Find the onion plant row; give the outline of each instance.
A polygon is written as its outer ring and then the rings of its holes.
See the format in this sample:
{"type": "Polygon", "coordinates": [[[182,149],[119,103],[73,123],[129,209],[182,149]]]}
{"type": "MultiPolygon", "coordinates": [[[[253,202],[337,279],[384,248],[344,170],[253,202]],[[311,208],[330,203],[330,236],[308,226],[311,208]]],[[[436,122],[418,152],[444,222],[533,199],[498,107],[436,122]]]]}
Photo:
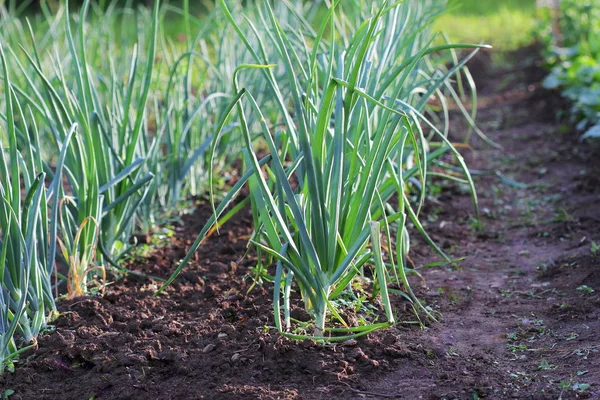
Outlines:
{"type": "MultiPolygon", "coordinates": [[[[223,11],[251,55],[253,62],[238,66],[233,77],[235,104],[230,111],[236,114],[244,143],[241,154],[247,171],[214,211],[189,253],[164,287],[175,278],[245,184],[249,187],[255,231],[250,242],[265,262],[275,264],[273,302],[275,327],[284,335],[299,339],[307,337],[330,340],[342,340],[399,322],[394,311],[392,297],[398,295],[409,301],[418,315],[434,317],[414,294],[407,275],[415,271],[406,264],[411,240],[408,231],[410,225],[447,261],[451,261],[428,235],[419,220],[431,176],[442,176],[468,185],[477,210],[475,189],[466,165],[448,136],[448,99],[455,100],[469,123],[473,123],[473,115],[462,105],[453,78],[460,80],[464,65],[480,45],[438,45],[427,27],[445,8],[439,1],[378,2],[372,6],[359,1],[345,2],[334,1],[316,26],[305,20],[302,5],[286,2],[289,18],[282,21],[267,1],[251,18],[235,15],[222,0],[223,11]],[[353,327],[344,320],[339,306],[365,294],[372,299],[379,298],[386,320],[373,319],[353,327]],[[430,54],[474,47],[471,54],[450,68],[435,66],[430,54]],[[297,300],[313,318],[309,325],[292,324],[291,310],[297,300]],[[463,176],[444,170],[445,163],[437,162],[443,157],[454,158],[463,176]],[[267,104],[256,97],[257,82],[266,82],[270,100],[267,104]],[[436,98],[442,109],[434,110],[428,105],[436,98]]],[[[219,147],[223,130],[219,129],[213,141],[213,148],[219,147]]]]}
{"type": "MultiPolygon", "coordinates": [[[[40,3],[41,13],[30,20],[19,16],[18,3],[1,4],[0,42],[3,46],[0,103],[0,140],[4,170],[0,171],[4,214],[0,228],[2,309],[0,369],[4,368],[31,343],[56,309],[53,299],[64,294],[71,298],[100,289],[108,270],[131,273],[120,266],[122,260],[134,246],[131,241],[133,232],[152,230],[175,210],[181,200],[205,193],[208,173],[227,169],[240,147],[236,143],[240,125],[227,115],[233,96],[231,82],[236,66],[244,62],[248,52],[230,29],[223,13],[217,7],[202,21],[191,14],[189,1],[185,1],[182,9],[156,4],[153,9],[119,8],[116,1],[103,3],[102,7],[88,0],[79,12],[71,13],[65,6],[51,11],[45,2],[40,3]],[[184,22],[184,42],[166,35],[164,22],[173,17],[184,22]],[[208,152],[218,124],[225,121],[222,131],[223,145],[208,152]]],[[[256,93],[264,92],[264,85],[253,88],[256,93]]]]}
{"type": "Polygon", "coordinates": [[[403,296],[419,315],[433,317],[412,292],[407,275],[416,272],[407,265],[410,225],[447,261],[451,261],[430,239],[420,222],[429,181],[440,176],[468,185],[476,202],[475,190],[464,162],[449,138],[448,101],[454,101],[474,130],[475,110],[462,106],[461,99],[475,92],[463,59],[459,62],[454,51],[479,46],[439,44],[427,27],[445,8],[441,1],[376,2],[371,6],[362,1],[336,2],[327,6],[318,2],[287,1],[230,7],[221,1],[203,21],[190,13],[188,0],[181,9],[155,4],[153,9],[118,8],[116,0],[102,9],[88,0],[76,14],[63,7],[52,11],[42,2],[42,13],[30,21],[1,6],[0,47],[0,371],[9,366],[19,354],[35,344],[35,338],[56,312],[56,296],[76,297],[100,289],[108,271],[126,272],[120,262],[134,246],[131,239],[134,232],[153,230],[183,199],[208,193],[214,203],[216,180],[232,174],[234,159],[239,158],[244,168],[236,184],[225,194],[189,252],[163,288],[180,272],[206,235],[241,207],[227,210],[246,184],[250,195],[240,204],[251,204],[255,230],[249,244],[256,249],[261,269],[273,268],[274,325],[282,334],[297,338],[314,337],[337,340],[398,322],[393,306],[393,296],[403,296]],[[362,299],[367,291],[371,299],[381,304],[386,318],[352,326],[342,318],[340,307],[347,299],[362,299]],[[298,300],[314,319],[309,326],[294,325],[289,312],[298,300]],[[176,40],[165,34],[164,22],[174,17],[183,21],[184,36],[176,40]],[[435,64],[434,55],[448,51],[456,62],[451,68],[435,64]],[[463,176],[457,175],[455,165],[443,170],[453,156],[463,176]]]}
{"type": "MultiPolygon", "coordinates": [[[[65,6],[52,13],[42,1],[42,13],[32,21],[11,14],[0,4],[3,22],[0,28],[2,87],[0,91],[0,138],[2,165],[0,172],[0,344],[0,370],[4,369],[18,354],[28,347],[56,310],[55,297],[64,294],[71,297],[87,294],[97,289],[105,278],[107,266],[123,271],[119,261],[131,249],[130,238],[136,230],[153,228],[162,215],[160,210],[175,206],[179,199],[198,192],[205,175],[203,157],[213,131],[211,123],[229,103],[228,95],[215,82],[226,82],[217,66],[224,59],[209,55],[213,51],[228,52],[218,46],[219,24],[201,31],[182,48],[161,32],[161,22],[169,9],[160,9],[157,1],[153,10],[117,9],[114,1],[105,13],[88,1],[78,13],[71,14],[65,6]]],[[[191,24],[199,24],[187,11],[177,10],[191,24]]]]}

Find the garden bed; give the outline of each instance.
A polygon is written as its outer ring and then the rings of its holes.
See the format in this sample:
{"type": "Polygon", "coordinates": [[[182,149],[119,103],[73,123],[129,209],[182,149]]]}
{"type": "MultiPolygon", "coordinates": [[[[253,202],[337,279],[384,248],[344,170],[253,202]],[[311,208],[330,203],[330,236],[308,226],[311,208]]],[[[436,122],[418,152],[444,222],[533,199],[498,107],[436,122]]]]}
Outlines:
{"type": "MultiPolygon", "coordinates": [[[[475,143],[475,151],[463,151],[471,170],[500,171],[515,182],[503,180],[493,174],[475,175],[483,216],[482,230],[474,230],[470,195],[457,189],[443,191],[442,198],[429,202],[428,233],[454,257],[466,257],[458,269],[447,267],[422,270],[426,285],[414,279],[419,298],[443,315],[441,322],[420,330],[418,325],[400,324],[356,340],[328,345],[284,339],[272,327],[272,297],[269,283],[252,288],[248,274],[255,263],[252,254],[240,262],[251,228],[250,210],[243,211],[203,244],[187,269],[165,293],[153,298],[158,282],[130,276],[107,287],[104,297],[86,297],[58,303],[61,316],[55,321],[56,331],[38,337],[39,349],[24,356],[15,373],[0,376],[0,392],[15,391],[9,399],[264,398],[507,398],[594,398],[600,395],[600,341],[600,248],[594,255],[593,239],[600,245],[600,167],[598,147],[581,143],[554,120],[554,98],[540,87],[541,76],[535,66],[527,69],[478,71],[481,100],[478,120],[483,131],[505,148],[502,152],[475,143]]],[[[195,212],[185,218],[168,245],[130,266],[133,270],[167,278],[185,253],[210,214],[210,207],[201,202],[195,212]]],[[[416,240],[412,244],[411,259],[418,265],[439,260],[428,247],[416,240]]],[[[394,299],[399,321],[415,319],[399,298],[394,299]]],[[[300,321],[306,316],[298,308],[292,316],[300,321]]]]}

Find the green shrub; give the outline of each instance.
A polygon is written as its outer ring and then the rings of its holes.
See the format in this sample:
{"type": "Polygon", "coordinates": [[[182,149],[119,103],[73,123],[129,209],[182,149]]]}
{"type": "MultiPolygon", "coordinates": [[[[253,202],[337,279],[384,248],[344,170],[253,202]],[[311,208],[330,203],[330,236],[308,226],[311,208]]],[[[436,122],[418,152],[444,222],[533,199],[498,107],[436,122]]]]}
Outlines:
{"type": "Polygon", "coordinates": [[[546,61],[551,70],[549,76],[542,82],[547,89],[560,89],[563,96],[570,100],[572,104],[572,121],[577,123],[578,129],[585,131],[583,138],[600,137],[600,34],[600,0],[562,0],[557,15],[547,10],[543,32],[547,36],[543,36],[546,46],[546,61]],[[552,32],[553,18],[558,18],[558,32],[552,32]]]}

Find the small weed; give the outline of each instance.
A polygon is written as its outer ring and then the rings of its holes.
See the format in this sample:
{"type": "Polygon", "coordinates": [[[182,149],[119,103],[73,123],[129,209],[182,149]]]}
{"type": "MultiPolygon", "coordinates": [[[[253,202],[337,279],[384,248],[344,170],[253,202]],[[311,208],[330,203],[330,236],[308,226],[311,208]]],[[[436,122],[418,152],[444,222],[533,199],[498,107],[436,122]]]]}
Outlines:
{"type": "Polygon", "coordinates": [[[468,221],[468,222],[470,226],[473,231],[478,231],[482,230],[483,226],[481,221],[473,217],[470,217],[468,221]]]}
{"type": "Polygon", "coordinates": [[[566,339],[568,341],[576,339],[578,336],[579,338],[579,334],[575,333],[577,332],[574,332],[570,333],[566,339]]]}
{"type": "Polygon", "coordinates": [[[450,294],[449,293],[448,298],[450,301],[450,305],[455,305],[460,298],[457,294],[450,294]]]}
{"type": "Polygon", "coordinates": [[[595,291],[595,290],[591,288],[586,285],[582,285],[578,287],[577,287],[576,291],[577,290],[589,295],[593,294],[595,291]]]}
{"type": "Polygon", "coordinates": [[[571,262],[567,263],[564,263],[560,265],[560,268],[577,268],[578,266],[579,265],[575,262],[571,262]]]}
{"type": "Polygon", "coordinates": [[[262,263],[258,263],[258,264],[250,268],[250,270],[243,280],[250,279],[252,282],[248,289],[247,293],[250,293],[254,287],[258,286],[262,286],[264,282],[274,282],[274,277],[269,274],[266,266],[262,263]]]}
{"type": "Polygon", "coordinates": [[[562,222],[570,222],[574,221],[574,217],[570,214],[569,214],[567,210],[563,208],[560,208],[560,209],[556,214],[553,219],[553,222],[561,223],[562,222]]]}
{"type": "Polygon", "coordinates": [[[3,399],[7,399],[12,395],[16,392],[15,391],[11,389],[6,389],[4,392],[0,393],[0,398],[3,399]]]}
{"type": "Polygon", "coordinates": [[[591,385],[586,383],[575,383],[572,385],[572,389],[575,391],[585,391],[589,389],[591,385]]]}
{"type": "Polygon", "coordinates": [[[600,245],[597,244],[593,241],[592,241],[590,250],[593,257],[596,257],[600,255],[600,245]]]}
{"type": "Polygon", "coordinates": [[[557,368],[557,366],[553,364],[549,364],[547,360],[543,359],[542,359],[539,366],[538,365],[538,370],[546,371],[551,370],[553,370],[557,368]]]}
{"type": "Polygon", "coordinates": [[[527,345],[521,344],[507,344],[507,349],[511,352],[515,353],[516,352],[523,352],[527,350],[528,349],[527,345]]]}

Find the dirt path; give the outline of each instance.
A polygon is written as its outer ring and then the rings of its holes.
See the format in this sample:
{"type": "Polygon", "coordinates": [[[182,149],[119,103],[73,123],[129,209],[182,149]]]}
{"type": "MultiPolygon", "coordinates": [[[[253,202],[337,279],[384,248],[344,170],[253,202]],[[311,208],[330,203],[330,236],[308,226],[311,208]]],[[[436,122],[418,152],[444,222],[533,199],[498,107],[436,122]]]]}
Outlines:
{"type": "MultiPolygon", "coordinates": [[[[471,168],[482,171],[500,171],[515,182],[502,181],[497,175],[477,175],[484,228],[475,231],[470,200],[463,188],[451,186],[429,202],[427,230],[453,256],[466,258],[459,269],[441,268],[422,271],[428,285],[418,288],[420,298],[444,316],[441,322],[425,329],[401,325],[343,345],[322,346],[309,341],[299,343],[281,338],[272,328],[270,283],[250,289],[253,257],[238,262],[244,252],[251,219],[246,211],[204,244],[191,266],[163,296],[152,297],[156,282],[129,277],[111,287],[103,298],[82,298],[59,303],[62,315],[56,322],[56,330],[39,338],[40,349],[23,360],[15,373],[0,377],[0,395],[9,389],[15,392],[9,399],[275,399],[347,399],[351,398],[448,399],[507,398],[540,399],[600,398],[600,249],[593,256],[592,240],[600,245],[600,148],[578,143],[574,134],[555,121],[556,101],[539,87],[540,74],[535,66],[517,72],[477,69],[482,98],[478,120],[485,131],[505,148],[502,152],[477,144],[477,151],[465,153],[471,168]]],[[[131,268],[158,276],[169,276],[211,211],[202,205],[194,214],[185,218],[186,225],[175,228],[174,235],[167,246],[132,262],[131,268]]],[[[436,259],[417,239],[412,245],[412,257],[417,265],[436,259]]],[[[398,320],[415,319],[403,303],[398,299],[398,320]]],[[[301,321],[305,316],[298,308],[293,316],[301,321]]]]}
{"type": "Polygon", "coordinates": [[[399,398],[528,398],[535,399],[600,398],[600,249],[593,255],[592,241],[600,242],[600,168],[598,147],[577,143],[573,133],[556,122],[554,114],[557,105],[551,94],[540,89],[537,70],[533,67],[519,73],[494,71],[484,74],[479,120],[483,130],[504,147],[504,151],[482,148],[466,156],[471,168],[484,171],[498,170],[518,183],[526,183],[527,187],[506,184],[496,175],[477,176],[476,180],[483,212],[483,229],[476,233],[465,216],[471,206],[468,196],[451,194],[439,199],[439,213],[428,228],[439,242],[460,243],[453,255],[467,257],[459,270],[435,270],[424,273],[431,297],[426,300],[443,313],[443,322],[408,340],[420,340],[430,358],[429,362],[406,360],[395,367],[395,371],[365,385],[366,392],[395,395],[399,398]]]}

